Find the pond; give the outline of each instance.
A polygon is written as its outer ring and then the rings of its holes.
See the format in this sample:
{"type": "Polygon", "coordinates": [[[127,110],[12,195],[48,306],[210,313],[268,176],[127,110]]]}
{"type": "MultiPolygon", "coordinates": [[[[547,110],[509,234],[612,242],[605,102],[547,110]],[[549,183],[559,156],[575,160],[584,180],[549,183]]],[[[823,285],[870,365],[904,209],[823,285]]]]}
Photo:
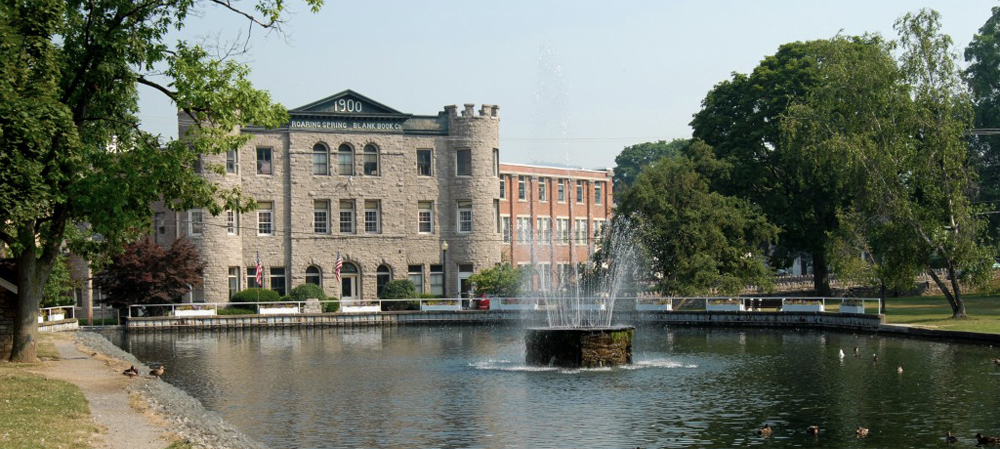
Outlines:
{"type": "Polygon", "coordinates": [[[931,448],[943,446],[945,432],[951,430],[960,437],[960,445],[975,445],[974,434],[1000,434],[1000,369],[990,361],[999,353],[994,348],[857,334],[783,329],[668,328],[642,325],[635,332],[635,364],[621,369],[565,370],[524,366],[523,329],[511,326],[403,326],[381,327],[248,330],[184,333],[133,333],[123,345],[146,364],[166,363],[166,380],[188,392],[238,428],[274,448],[640,448],[827,447],[931,448]],[[758,438],[756,430],[766,422],[775,429],[771,438],[758,438]],[[872,429],[869,437],[857,440],[854,431],[858,425],[872,429]],[[818,438],[805,433],[810,424],[821,428],[818,438]],[[862,356],[852,356],[856,346],[862,356]]]}

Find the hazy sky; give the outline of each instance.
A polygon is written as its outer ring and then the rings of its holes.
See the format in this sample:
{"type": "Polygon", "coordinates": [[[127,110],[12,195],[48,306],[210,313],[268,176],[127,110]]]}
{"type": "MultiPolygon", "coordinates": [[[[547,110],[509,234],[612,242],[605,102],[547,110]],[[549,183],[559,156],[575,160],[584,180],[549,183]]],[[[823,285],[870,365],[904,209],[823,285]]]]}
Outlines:
{"type": "MultiPolygon", "coordinates": [[[[327,0],[320,14],[310,14],[304,4],[292,2],[284,36],[253,30],[249,52],[241,58],[252,69],[251,81],[289,109],[298,107],[349,88],[402,112],[433,116],[447,104],[499,104],[501,161],[516,163],[554,163],[593,168],[614,167],[614,158],[625,146],[648,141],[691,137],[689,123],[709,89],[735,72],[747,73],[784,43],[875,31],[894,39],[893,22],[905,13],[929,6],[942,14],[943,30],[952,37],[959,55],[988,17],[997,0],[884,1],[876,0],[805,1],[801,0],[737,1],[660,0],[656,1],[456,1],[380,2],[327,0]]],[[[247,29],[235,16],[210,7],[179,36],[190,41],[231,39],[247,29]]],[[[146,130],[176,137],[176,114],[171,103],[152,91],[143,91],[140,116],[146,130]]]]}

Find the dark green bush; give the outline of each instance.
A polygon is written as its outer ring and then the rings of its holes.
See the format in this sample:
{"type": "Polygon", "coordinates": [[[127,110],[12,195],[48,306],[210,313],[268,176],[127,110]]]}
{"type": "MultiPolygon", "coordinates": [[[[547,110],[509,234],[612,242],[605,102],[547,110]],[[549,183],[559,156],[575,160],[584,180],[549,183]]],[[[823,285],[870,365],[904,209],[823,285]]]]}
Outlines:
{"type": "Polygon", "coordinates": [[[230,301],[240,303],[267,302],[277,302],[281,300],[281,296],[276,291],[259,288],[248,288],[233,295],[230,301]]]}
{"type": "MultiPolygon", "coordinates": [[[[326,302],[322,303],[324,313],[333,313],[338,311],[340,304],[338,300],[333,302],[326,302]]],[[[334,300],[338,298],[327,298],[334,300]]]]}
{"type": "Polygon", "coordinates": [[[217,310],[217,315],[253,315],[257,313],[252,309],[241,307],[229,306],[231,307],[221,308],[217,310]]]}
{"type": "Polygon", "coordinates": [[[288,300],[293,301],[304,301],[311,298],[315,298],[321,301],[326,300],[326,295],[321,287],[317,285],[309,283],[304,283],[293,288],[288,296],[288,300]]]}
{"type": "Polygon", "coordinates": [[[383,290],[379,297],[381,299],[407,299],[416,298],[418,295],[415,286],[412,281],[405,279],[390,280],[383,288],[383,290]]]}
{"type": "Polygon", "coordinates": [[[381,303],[381,311],[393,311],[416,310],[420,310],[420,301],[385,301],[381,303]]]}

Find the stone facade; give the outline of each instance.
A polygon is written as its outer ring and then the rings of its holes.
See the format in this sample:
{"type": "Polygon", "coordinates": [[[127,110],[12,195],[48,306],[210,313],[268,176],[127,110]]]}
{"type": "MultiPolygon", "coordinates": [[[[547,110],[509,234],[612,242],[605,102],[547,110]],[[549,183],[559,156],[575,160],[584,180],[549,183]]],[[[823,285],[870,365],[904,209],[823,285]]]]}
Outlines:
{"type": "Polygon", "coordinates": [[[16,317],[16,294],[11,292],[5,288],[0,287],[0,360],[5,360],[9,359],[13,348],[13,342],[14,328],[16,317]]]}
{"type": "MultiPolygon", "coordinates": [[[[244,128],[238,131],[252,137],[238,152],[203,159],[204,175],[225,188],[238,187],[244,195],[253,198],[262,206],[255,212],[214,216],[197,210],[175,213],[156,205],[155,241],[164,246],[185,235],[194,241],[206,263],[204,285],[192,294],[193,301],[224,302],[231,293],[255,284],[254,274],[258,256],[263,268],[263,287],[286,292],[305,282],[319,283],[328,295],[344,298],[369,299],[377,297],[379,286],[389,279],[414,279],[422,291],[457,297],[467,292],[467,275],[500,262],[498,108],[494,105],[447,106],[435,116],[403,114],[352,91],[346,91],[291,111],[291,122],[278,129],[244,128]],[[334,265],[339,253],[344,265],[341,283],[334,278],[334,265]],[[224,174],[215,173],[211,168],[220,166],[224,174]]],[[[179,114],[180,136],[193,124],[179,114]]]]}

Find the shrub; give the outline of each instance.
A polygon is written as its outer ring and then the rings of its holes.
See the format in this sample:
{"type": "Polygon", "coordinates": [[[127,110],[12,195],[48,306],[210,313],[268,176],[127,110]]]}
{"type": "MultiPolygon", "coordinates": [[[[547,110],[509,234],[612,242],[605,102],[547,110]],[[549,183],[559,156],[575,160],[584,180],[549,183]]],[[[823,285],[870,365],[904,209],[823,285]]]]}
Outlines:
{"type": "Polygon", "coordinates": [[[316,284],[306,283],[297,286],[293,288],[288,296],[288,300],[293,301],[304,301],[311,298],[315,298],[321,301],[326,300],[326,296],[322,288],[316,284]]]}
{"type": "Polygon", "coordinates": [[[383,288],[383,290],[379,298],[382,299],[408,299],[417,297],[417,292],[414,283],[407,279],[390,280],[383,288]]]}
{"type": "Polygon", "coordinates": [[[247,308],[230,306],[226,308],[221,308],[217,310],[217,315],[253,315],[257,313],[253,310],[247,308]]]}
{"type": "MultiPolygon", "coordinates": [[[[339,301],[335,301],[331,302],[326,302],[322,303],[323,311],[325,313],[333,313],[339,311],[339,301]]],[[[327,299],[337,300],[332,297],[327,299]]]]}
{"type": "Polygon", "coordinates": [[[259,288],[248,288],[233,295],[233,297],[229,301],[239,303],[268,302],[277,302],[281,300],[281,296],[276,291],[259,288]]]}

